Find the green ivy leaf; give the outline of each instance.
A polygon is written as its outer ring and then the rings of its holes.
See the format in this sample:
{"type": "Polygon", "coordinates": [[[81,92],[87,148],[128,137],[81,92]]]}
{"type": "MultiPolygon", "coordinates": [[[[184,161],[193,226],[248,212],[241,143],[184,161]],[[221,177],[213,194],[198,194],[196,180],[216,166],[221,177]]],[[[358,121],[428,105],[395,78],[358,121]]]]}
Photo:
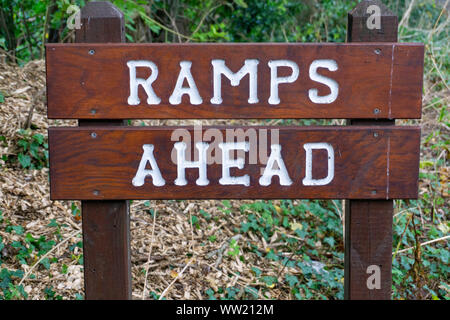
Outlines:
{"type": "Polygon", "coordinates": [[[21,153],[19,153],[18,158],[19,162],[23,168],[27,168],[31,166],[31,158],[27,155],[25,155],[21,153]]]}
{"type": "Polygon", "coordinates": [[[24,228],[21,226],[12,226],[12,230],[14,230],[17,235],[22,235],[24,232],[24,228]]]}
{"type": "Polygon", "coordinates": [[[296,276],[288,274],[287,273],[285,277],[286,281],[290,287],[294,287],[298,282],[299,284],[298,278],[296,276]]]}
{"type": "Polygon", "coordinates": [[[40,263],[48,270],[50,269],[50,262],[49,258],[44,258],[40,263]]]}
{"type": "Polygon", "coordinates": [[[252,267],[251,270],[255,273],[256,277],[259,277],[261,275],[262,271],[258,268],[256,267],[252,267]]]}
{"type": "Polygon", "coordinates": [[[264,276],[262,279],[265,284],[270,287],[274,286],[277,282],[277,281],[276,277],[270,276],[264,276]]]}
{"type": "Polygon", "coordinates": [[[34,136],[33,134],[33,139],[37,142],[38,142],[39,145],[42,145],[44,141],[44,136],[41,134],[35,134],[34,136]]]}

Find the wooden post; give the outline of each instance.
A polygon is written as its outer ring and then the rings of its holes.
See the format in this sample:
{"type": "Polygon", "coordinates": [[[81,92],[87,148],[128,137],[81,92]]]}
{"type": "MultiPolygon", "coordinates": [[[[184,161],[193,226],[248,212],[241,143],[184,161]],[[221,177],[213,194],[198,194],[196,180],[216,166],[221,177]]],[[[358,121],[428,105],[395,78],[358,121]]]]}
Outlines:
{"type": "MultiPolygon", "coordinates": [[[[82,201],[82,217],[84,264],[85,296],[86,300],[95,300],[106,299],[110,300],[123,299],[131,299],[131,275],[130,242],[129,210],[128,201],[82,201]]],[[[76,42],[83,43],[125,42],[124,21],[123,15],[115,6],[108,2],[89,2],[81,11],[81,28],[76,33],[76,42]]],[[[79,120],[79,126],[118,126],[125,125],[124,120],[79,120]]]]}
{"type": "MultiPolygon", "coordinates": [[[[393,200],[351,200],[346,202],[345,209],[345,299],[358,300],[391,300],[392,272],[392,238],[393,200]],[[375,279],[377,271],[370,266],[379,267],[380,287],[378,288],[368,285],[368,280],[372,285],[376,285],[375,279]]],[[[390,12],[380,0],[366,0],[359,3],[348,15],[347,42],[397,42],[398,18],[390,12]]],[[[360,120],[349,120],[348,125],[395,125],[395,119],[372,119],[360,120]]],[[[374,110],[375,115],[378,110],[374,110]]]]}

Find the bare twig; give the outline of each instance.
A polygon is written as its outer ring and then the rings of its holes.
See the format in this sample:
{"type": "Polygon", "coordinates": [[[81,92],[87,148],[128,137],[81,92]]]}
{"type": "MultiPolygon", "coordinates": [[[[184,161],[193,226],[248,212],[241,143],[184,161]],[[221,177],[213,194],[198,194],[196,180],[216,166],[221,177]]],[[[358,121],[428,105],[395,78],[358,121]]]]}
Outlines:
{"type": "Polygon", "coordinates": [[[415,3],[415,0],[412,0],[409,5],[400,22],[398,27],[400,28],[401,27],[405,24],[407,24],[413,7],[415,3]]]}
{"type": "Polygon", "coordinates": [[[146,291],[147,285],[148,274],[150,263],[151,256],[154,238],[154,233],[156,221],[156,216],[157,212],[156,211],[156,206],[154,209],[153,220],[153,222],[151,238],[149,253],[148,255],[146,268],[145,271],[145,279],[143,292],[142,296],[142,300],[146,299],[145,298],[146,291]]]}
{"type": "MultiPolygon", "coordinates": [[[[435,239],[418,244],[421,246],[424,246],[433,243],[445,240],[450,238],[450,235],[442,237],[441,238],[435,239]]],[[[416,247],[408,247],[410,248],[403,249],[396,252],[397,254],[402,253],[413,249],[416,247]]]]}
{"type": "Polygon", "coordinates": [[[37,103],[40,97],[44,94],[46,89],[44,88],[43,88],[39,90],[37,94],[33,96],[32,103],[31,103],[27,118],[24,125],[24,129],[26,129],[30,127],[33,114],[35,106],[37,103]]]}
{"type": "Polygon", "coordinates": [[[26,279],[36,267],[40,262],[41,262],[53,252],[58,248],[62,246],[65,243],[69,241],[72,237],[76,236],[82,232],[78,230],[72,233],[62,241],[55,246],[40,258],[25,274],[22,278],[20,282],[19,283],[19,287],[26,279]]]}
{"type": "Polygon", "coordinates": [[[162,293],[159,298],[159,300],[163,300],[162,299],[170,289],[175,282],[181,277],[184,272],[190,265],[196,259],[192,258],[189,261],[181,271],[176,277],[162,293]]]}

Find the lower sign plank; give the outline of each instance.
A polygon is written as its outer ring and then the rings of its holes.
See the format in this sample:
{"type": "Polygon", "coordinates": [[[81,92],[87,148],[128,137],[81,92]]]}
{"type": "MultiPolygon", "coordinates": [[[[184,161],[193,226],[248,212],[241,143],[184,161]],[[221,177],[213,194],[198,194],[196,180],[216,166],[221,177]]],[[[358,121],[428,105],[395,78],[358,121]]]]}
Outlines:
{"type": "Polygon", "coordinates": [[[416,127],[267,127],[219,128],[170,127],[148,128],[139,127],[119,128],[90,127],[76,128],[49,128],[51,200],[71,199],[87,200],[126,199],[263,199],[261,198],[372,199],[417,198],[418,188],[420,128],[416,127]]]}

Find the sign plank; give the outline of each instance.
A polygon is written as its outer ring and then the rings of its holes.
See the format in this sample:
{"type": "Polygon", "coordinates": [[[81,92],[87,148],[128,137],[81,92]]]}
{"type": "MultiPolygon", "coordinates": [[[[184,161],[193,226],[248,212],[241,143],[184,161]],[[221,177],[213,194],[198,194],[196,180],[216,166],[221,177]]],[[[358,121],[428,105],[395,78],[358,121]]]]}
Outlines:
{"type": "Polygon", "coordinates": [[[237,128],[205,127],[195,131],[193,127],[126,127],[122,128],[88,127],[61,127],[49,129],[51,199],[107,200],[118,199],[273,199],[304,198],[327,199],[374,199],[417,198],[419,157],[420,127],[353,127],[251,127],[237,128]],[[197,150],[197,158],[193,154],[193,150],[197,150]]]}
{"type": "Polygon", "coordinates": [[[97,119],[157,119],[294,118],[344,118],[367,119],[420,118],[424,48],[423,44],[393,43],[343,43],[303,44],[299,43],[281,44],[254,43],[238,44],[109,44],[50,44],[46,45],[48,118],[97,119]]]}

